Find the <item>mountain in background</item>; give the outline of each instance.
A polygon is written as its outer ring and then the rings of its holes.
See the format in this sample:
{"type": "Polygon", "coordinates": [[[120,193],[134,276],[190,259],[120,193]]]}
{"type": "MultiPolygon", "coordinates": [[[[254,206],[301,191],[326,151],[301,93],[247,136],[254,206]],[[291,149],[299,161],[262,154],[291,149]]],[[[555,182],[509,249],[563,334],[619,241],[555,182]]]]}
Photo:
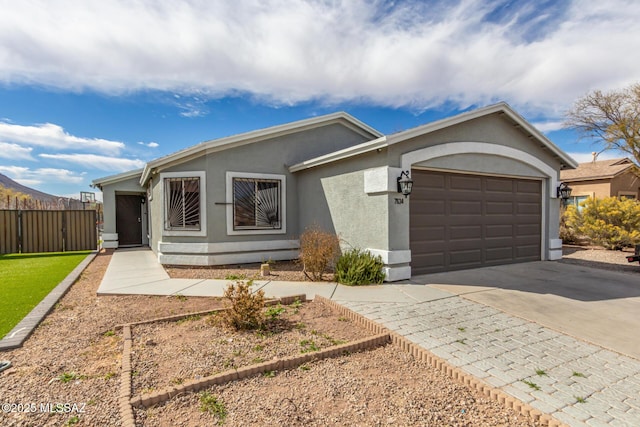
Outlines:
{"type": "Polygon", "coordinates": [[[24,194],[28,196],[33,199],[41,201],[56,201],[61,197],[42,192],[28,187],[18,183],[5,175],[0,173],[0,185],[15,192],[24,194]]]}

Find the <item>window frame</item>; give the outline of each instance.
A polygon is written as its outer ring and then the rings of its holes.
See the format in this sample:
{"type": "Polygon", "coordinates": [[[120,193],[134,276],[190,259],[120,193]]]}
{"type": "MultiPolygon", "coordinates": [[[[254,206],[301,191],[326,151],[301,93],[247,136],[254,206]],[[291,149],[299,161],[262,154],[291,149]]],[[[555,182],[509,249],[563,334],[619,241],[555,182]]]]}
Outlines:
{"type": "Polygon", "coordinates": [[[163,213],[162,236],[207,236],[206,187],[206,173],[203,171],[185,171],[183,172],[166,172],[160,173],[161,191],[161,204],[163,213]],[[166,179],[174,179],[181,178],[185,179],[194,178],[199,178],[199,192],[200,230],[192,229],[167,229],[168,214],[166,192],[166,179]]]}
{"type": "Polygon", "coordinates": [[[273,234],[286,234],[286,176],[281,174],[255,173],[226,171],[226,197],[227,213],[226,217],[227,235],[250,235],[273,234]],[[280,205],[279,207],[281,228],[246,228],[236,229],[234,226],[234,191],[233,184],[234,178],[262,180],[276,180],[280,181],[280,205]]]}
{"type": "Polygon", "coordinates": [[[627,199],[638,200],[638,193],[633,191],[618,191],[617,197],[620,199],[627,198],[627,199]]]}

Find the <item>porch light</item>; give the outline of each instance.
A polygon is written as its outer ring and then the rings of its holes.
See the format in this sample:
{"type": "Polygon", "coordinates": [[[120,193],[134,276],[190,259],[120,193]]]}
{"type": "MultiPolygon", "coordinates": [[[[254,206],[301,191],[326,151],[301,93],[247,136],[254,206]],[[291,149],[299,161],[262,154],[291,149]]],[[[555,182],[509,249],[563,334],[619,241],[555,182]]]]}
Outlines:
{"type": "Polygon", "coordinates": [[[564,201],[568,200],[571,196],[572,190],[571,186],[570,188],[566,183],[560,183],[560,184],[557,189],[557,197],[562,199],[564,201]]]}
{"type": "Polygon", "coordinates": [[[402,171],[400,176],[397,179],[397,189],[398,193],[402,193],[406,197],[410,195],[412,191],[413,182],[410,177],[409,171],[402,171]]]}

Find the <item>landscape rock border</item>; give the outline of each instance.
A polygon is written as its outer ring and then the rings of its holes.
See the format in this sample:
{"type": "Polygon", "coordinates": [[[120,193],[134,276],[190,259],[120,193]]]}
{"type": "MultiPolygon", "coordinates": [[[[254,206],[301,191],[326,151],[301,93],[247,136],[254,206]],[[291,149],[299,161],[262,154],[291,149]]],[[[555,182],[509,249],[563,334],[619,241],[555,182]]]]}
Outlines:
{"type": "MultiPolygon", "coordinates": [[[[121,420],[124,427],[135,427],[134,407],[149,407],[169,400],[179,394],[198,391],[208,387],[262,374],[267,371],[297,368],[307,362],[340,356],[351,352],[364,351],[391,344],[432,366],[454,380],[476,390],[491,399],[529,418],[541,426],[560,427],[565,425],[549,415],[545,414],[503,391],[488,384],[459,368],[454,367],[444,360],[400,335],[391,331],[375,322],[327,298],[316,294],[315,298],[333,309],[341,315],[369,330],[375,335],[348,343],[335,346],[315,352],[280,358],[231,370],[196,380],[190,381],[145,395],[132,396],[132,370],[131,361],[132,339],[132,326],[165,321],[175,321],[195,315],[203,315],[226,310],[225,308],[195,313],[190,313],[142,321],[117,326],[122,329],[124,342],[121,367],[122,377],[118,399],[121,420]]],[[[283,304],[288,305],[298,300],[306,302],[306,295],[302,294],[275,299],[267,301],[265,305],[283,304]]]]}

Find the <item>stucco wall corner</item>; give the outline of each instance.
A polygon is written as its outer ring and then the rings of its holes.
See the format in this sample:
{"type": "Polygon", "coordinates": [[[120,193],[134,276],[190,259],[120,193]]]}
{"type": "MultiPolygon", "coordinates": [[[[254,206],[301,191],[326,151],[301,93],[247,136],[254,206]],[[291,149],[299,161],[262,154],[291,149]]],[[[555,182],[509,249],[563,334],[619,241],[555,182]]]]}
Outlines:
{"type": "Polygon", "coordinates": [[[384,166],[376,168],[368,169],[364,171],[364,192],[368,194],[390,192],[396,192],[397,188],[397,178],[400,174],[401,169],[387,166],[384,166]]]}

